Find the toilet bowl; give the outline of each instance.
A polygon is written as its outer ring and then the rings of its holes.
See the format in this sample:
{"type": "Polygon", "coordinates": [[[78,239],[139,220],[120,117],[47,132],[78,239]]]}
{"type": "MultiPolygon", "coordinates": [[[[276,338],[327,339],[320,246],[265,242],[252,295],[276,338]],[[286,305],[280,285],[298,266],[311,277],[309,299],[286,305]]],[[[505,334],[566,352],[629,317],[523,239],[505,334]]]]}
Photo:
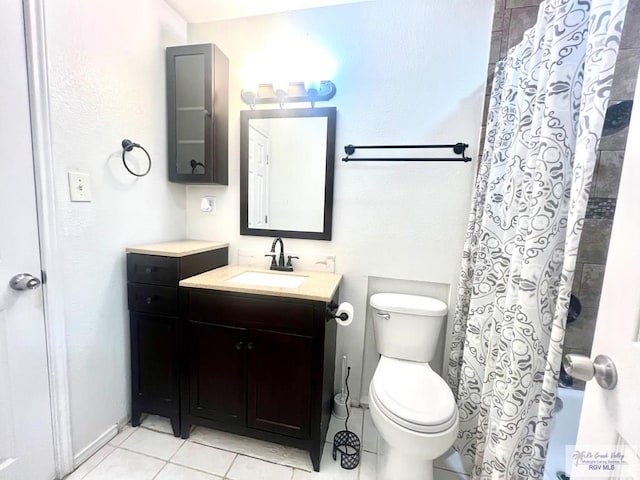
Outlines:
{"type": "Polygon", "coordinates": [[[433,480],[433,460],[445,453],[452,445],[458,433],[458,410],[452,393],[445,381],[430,368],[429,362],[434,356],[440,329],[447,311],[446,304],[433,298],[409,295],[380,293],[373,295],[370,300],[374,318],[374,331],[377,349],[381,356],[369,388],[370,409],[373,422],[379,434],[377,476],[378,480],[433,480]]]}

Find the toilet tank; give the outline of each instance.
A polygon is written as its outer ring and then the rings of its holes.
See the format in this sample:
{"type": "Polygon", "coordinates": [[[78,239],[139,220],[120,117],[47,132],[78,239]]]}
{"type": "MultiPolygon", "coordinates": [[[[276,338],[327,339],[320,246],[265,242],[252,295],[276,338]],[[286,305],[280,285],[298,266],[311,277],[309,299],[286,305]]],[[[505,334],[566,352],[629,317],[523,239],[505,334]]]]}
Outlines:
{"type": "Polygon", "coordinates": [[[440,333],[447,310],[447,305],[440,300],[430,297],[392,293],[378,293],[370,296],[370,304],[372,308],[375,339],[377,350],[381,355],[394,358],[419,362],[430,362],[435,354],[440,333]]]}

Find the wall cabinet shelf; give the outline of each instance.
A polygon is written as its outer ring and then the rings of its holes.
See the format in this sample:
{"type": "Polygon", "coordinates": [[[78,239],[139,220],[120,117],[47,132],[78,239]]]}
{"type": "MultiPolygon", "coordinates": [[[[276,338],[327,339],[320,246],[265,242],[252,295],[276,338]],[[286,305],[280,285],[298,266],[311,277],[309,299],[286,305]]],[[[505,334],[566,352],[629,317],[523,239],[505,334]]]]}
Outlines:
{"type": "Polygon", "coordinates": [[[228,59],[216,45],[210,44],[170,47],[166,48],[166,58],[168,126],[168,164],[170,181],[181,183],[212,184],[228,185],[228,84],[229,74],[228,59]]]}
{"type": "Polygon", "coordinates": [[[195,424],[309,450],[314,469],[318,471],[330,417],[334,375],[336,323],[326,321],[327,302],[189,288],[180,288],[180,329],[188,359],[182,374],[181,431],[183,439],[188,437],[191,427],[195,424]]]}

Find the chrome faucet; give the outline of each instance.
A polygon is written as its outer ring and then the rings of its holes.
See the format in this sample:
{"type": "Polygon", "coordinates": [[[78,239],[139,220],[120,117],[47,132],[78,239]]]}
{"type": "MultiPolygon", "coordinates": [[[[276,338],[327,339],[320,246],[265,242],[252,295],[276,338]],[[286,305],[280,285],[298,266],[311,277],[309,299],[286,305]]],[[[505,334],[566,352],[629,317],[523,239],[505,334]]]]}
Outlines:
{"type": "Polygon", "coordinates": [[[270,253],[264,256],[270,256],[272,259],[270,267],[271,270],[282,271],[287,271],[292,272],[293,270],[292,259],[297,259],[300,257],[289,255],[286,265],[285,264],[284,244],[282,238],[278,237],[273,242],[271,248],[270,253]],[[279,241],[280,245],[280,250],[279,255],[276,254],[276,245],[279,241]],[[278,261],[276,263],[276,256],[278,256],[278,261]]]}

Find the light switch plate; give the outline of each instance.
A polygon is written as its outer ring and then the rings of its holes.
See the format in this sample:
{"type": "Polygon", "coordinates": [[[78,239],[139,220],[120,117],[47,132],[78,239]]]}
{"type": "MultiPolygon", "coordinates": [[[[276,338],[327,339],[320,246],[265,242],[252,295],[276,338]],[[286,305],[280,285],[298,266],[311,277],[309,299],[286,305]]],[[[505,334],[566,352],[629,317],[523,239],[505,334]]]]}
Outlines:
{"type": "Polygon", "coordinates": [[[90,176],[86,173],[69,171],[68,174],[70,194],[70,198],[72,202],[91,202],[91,191],[90,176]]]}

